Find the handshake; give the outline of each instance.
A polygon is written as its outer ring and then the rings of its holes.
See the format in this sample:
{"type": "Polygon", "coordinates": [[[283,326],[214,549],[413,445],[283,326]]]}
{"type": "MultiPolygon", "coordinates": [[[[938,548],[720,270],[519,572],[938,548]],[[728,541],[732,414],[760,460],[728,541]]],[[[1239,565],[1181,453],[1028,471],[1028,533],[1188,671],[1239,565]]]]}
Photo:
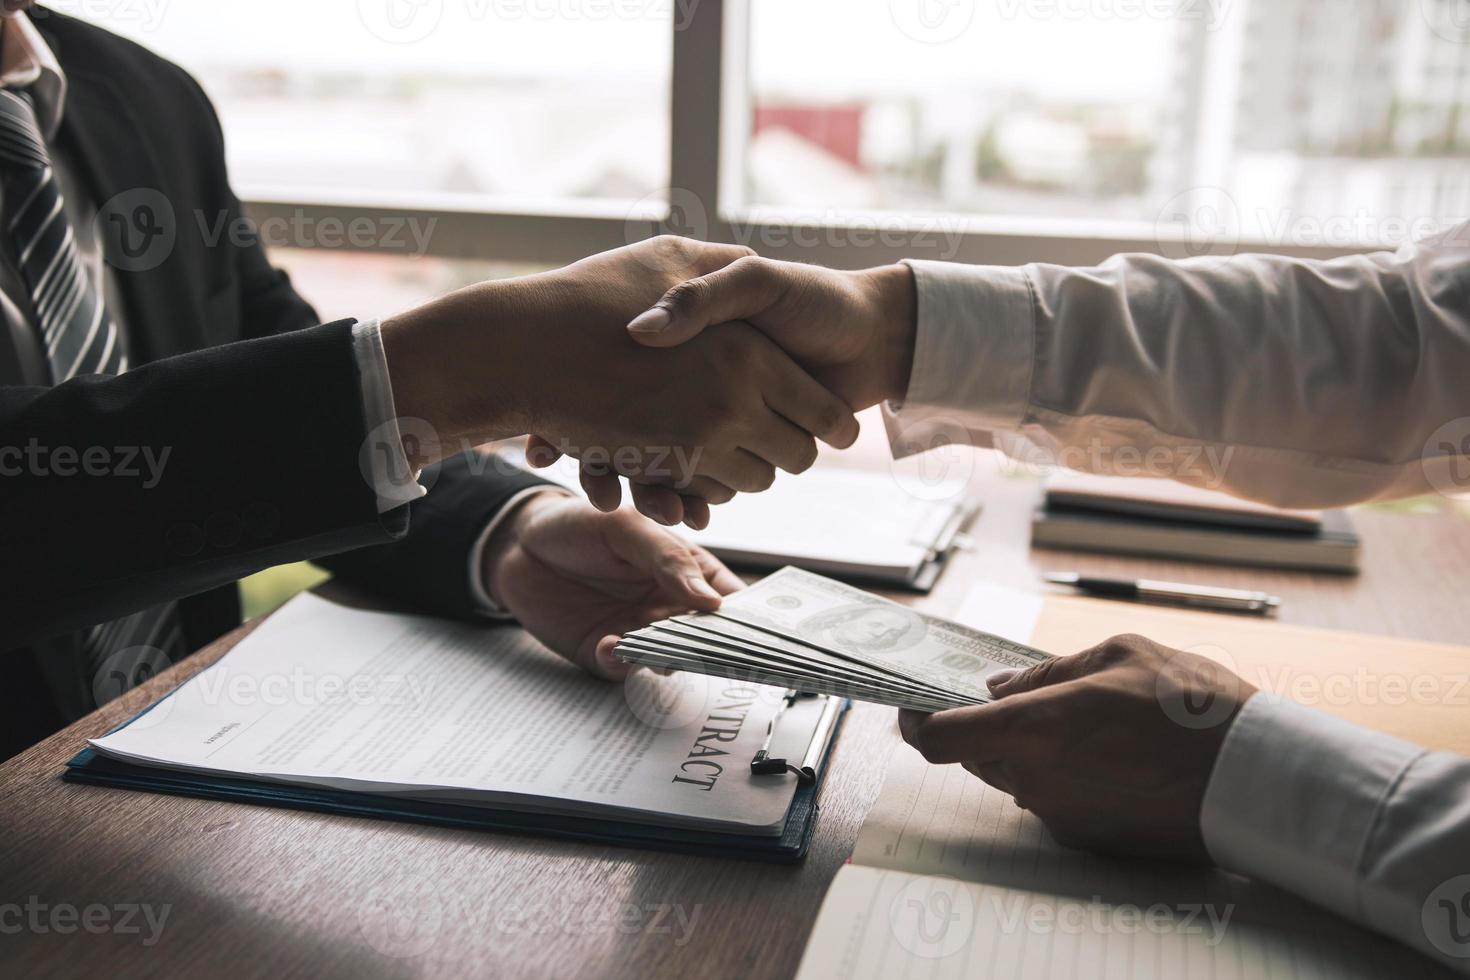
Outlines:
{"type": "Polygon", "coordinates": [[[405,439],[405,452],[415,468],[479,443],[521,434],[532,434],[531,464],[547,465],[562,453],[580,459],[584,489],[598,510],[614,510],[621,500],[620,477],[628,479],[637,510],[659,523],[705,527],[711,505],[770,487],[777,469],[799,474],[817,457],[816,439],[844,449],[858,437],[856,411],[888,399],[900,399],[907,387],[915,332],[915,297],[911,272],[902,264],[848,273],[758,258],[747,248],[665,236],[596,255],[553,272],[469,286],[382,322],[382,335],[398,417],[423,421],[437,437],[437,446],[405,439]]]}

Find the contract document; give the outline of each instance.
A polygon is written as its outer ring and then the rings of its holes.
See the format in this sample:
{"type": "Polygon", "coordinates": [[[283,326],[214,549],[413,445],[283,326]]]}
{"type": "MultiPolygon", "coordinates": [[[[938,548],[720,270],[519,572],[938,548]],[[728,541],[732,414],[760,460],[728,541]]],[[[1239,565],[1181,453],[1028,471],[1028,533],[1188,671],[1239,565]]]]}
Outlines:
{"type": "Polygon", "coordinates": [[[813,700],[789,704],[783,689],[691,674],[664,676],[641,670],[622,686],[594,679],[541,646],[518,627],[481,625],[349,608],[307,593],[292,600],[220,660],[124,727],[90,743],[97,754],[137,766],[534,813],[580,816],[740,835],[781,835],[799,783],[794,776],[752,776],[749,762],[769,736],[771,753],[804,756],[821,721],[822,705],[813,700]]]}

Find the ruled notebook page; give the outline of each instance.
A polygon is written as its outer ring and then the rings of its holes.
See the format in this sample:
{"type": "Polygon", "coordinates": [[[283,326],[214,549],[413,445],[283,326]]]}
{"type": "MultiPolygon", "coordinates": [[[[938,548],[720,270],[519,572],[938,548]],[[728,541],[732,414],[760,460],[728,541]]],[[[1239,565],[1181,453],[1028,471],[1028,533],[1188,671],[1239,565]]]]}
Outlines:
{"type": "Polygon", "coordinates": [[[1278,891],[1223,872],[1117,860],[1064,849],[1050,840],[1039,820],[957,766],[931,766],[905,745],[895,750],[883,792],[860,833],[852,863],[840,871],[826,897],[799,972],[799,978],[915,978],[1044,977],[1080,980],[1095,978],[1304,978],[1449,976],[1428,959],[1278,891]]]}

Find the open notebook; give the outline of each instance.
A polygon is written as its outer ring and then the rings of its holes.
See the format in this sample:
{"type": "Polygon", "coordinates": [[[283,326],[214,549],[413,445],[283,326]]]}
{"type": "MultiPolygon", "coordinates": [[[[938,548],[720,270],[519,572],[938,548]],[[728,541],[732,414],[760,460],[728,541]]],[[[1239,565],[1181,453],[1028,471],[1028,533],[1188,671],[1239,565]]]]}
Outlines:
{"type": "MultiPolygon", "coordinates": [[[[945,978],[1029,977],[1074,979],[1146,977],[1411,977],[1449,975],[1425,957],[1268,886],[1217,870],[1125,861],[1064,849],[1052,840],[1038,819],[958,766],[931,766],[905,744],[895,748],[881,796],[864,823],[850,864],[840,870],[828,892],[798,974],[799,979],[904,977],[945,978]]],[[[1064,597],[1048,597],[1037,630],[1011,627],[1020,637],[1055,650],[1074,650],[1131,627],[1178,647],[1197,637],[1198,652],[1224,659],[1259,684],[1261,666],[1270,664],[1286,693],[1322,689],[1299,681],[1331,674],[1428,677],[1462,685],[1468,649],[1258,623],[1188,612],[1132,608],[1064,597]]],[[[1376,709],[1338,712],[1438,747],[1464,751],[1470,738],[1451,703],[1427,711],[1376,709]]],[[[1005,630],[1004,624],[978,619],[975,626],[1005,630]]]]}

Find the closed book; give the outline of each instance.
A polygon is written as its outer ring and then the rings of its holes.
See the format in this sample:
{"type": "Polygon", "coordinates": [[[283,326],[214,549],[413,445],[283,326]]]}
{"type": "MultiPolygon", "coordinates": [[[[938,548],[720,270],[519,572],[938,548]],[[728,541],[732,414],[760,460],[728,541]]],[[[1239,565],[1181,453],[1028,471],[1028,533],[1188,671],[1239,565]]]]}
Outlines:
{"type": "Polygon", "coordinates": [[[1037,511],[1032,526],[1032,542],[1035,546],[1214,563],[1348,573],[1358,572],[1361,545],[1346,510],[1323,511],[1316,530],[1300,530],[1123,514],[1048,503],[1037,511]]]}

